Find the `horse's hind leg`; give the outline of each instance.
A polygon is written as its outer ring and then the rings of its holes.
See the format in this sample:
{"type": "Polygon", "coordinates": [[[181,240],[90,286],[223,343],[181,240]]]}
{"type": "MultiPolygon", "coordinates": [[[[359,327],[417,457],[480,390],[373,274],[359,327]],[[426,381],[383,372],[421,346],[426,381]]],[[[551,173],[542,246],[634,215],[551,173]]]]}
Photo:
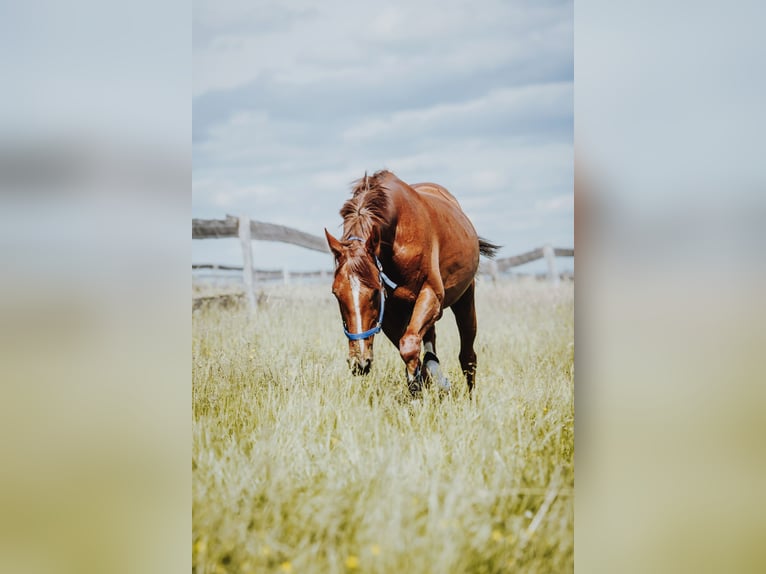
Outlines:
{"type": "Polygon", "coordinates": [[[460,348],[459,359],[463,373],[464,373],[470,394],[473,390],[476,367],[476,354],[473,345],[476,337],[477,327],[474,296],[475,294],[475,280],[468,288],[458,301],[454,303],[451,307],[455,316],[460,338],[460,348]]]}
{"type": "Polygon", "coordinates": [[[422,362],[431,381],[435,382],[439,389],[446,392],[450,391],[450,385],[449,381],[443,373],[440,367],[439,360],[436,354],[436,337],[435,326],[431,326],[423,337],[423,342],[425,353],[422,362]]]}

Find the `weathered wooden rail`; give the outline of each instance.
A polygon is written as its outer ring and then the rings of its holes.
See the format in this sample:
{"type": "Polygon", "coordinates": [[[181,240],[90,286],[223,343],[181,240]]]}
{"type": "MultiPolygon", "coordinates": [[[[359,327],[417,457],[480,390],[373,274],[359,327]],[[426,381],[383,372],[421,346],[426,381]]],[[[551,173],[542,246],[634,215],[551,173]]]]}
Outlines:
{"type": "MultiPolygon", "coordinates": [[[[320,252],[329,253],[329,249],[324,238],[281,225],[249,220],[250,239],[281,242],[295,245],[320,252]]],[[[227,215],[226,219],[221,220],[211,219],[192,219],[192,239],[201,239],[236,237],[240,236],[238,217],[227,215]]]]}

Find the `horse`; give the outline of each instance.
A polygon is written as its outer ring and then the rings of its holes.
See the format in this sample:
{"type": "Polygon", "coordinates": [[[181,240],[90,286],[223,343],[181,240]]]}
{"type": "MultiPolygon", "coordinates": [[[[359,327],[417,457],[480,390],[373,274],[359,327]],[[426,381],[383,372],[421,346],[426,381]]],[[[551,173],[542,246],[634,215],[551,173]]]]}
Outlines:
{"type": "Polygon", "coordinates": [[[452,308],[459,333],[460,342],[459,361],[471,396],[473,390],[477,361],[474,343],[477,331],[475,303],[475,278],[479,265],[479,255],[494,257],[499,247],[478,236],[472,224],[453,195],[442,186],[434,183],[407,184],[389,171],[383,169],[370,176],[366,174],[352,184],[352,196],[342,205],[343,233],[339,240],[325,229],[326,240],[336,262],[332,290],[338,303],[344,331],[349,343],[348,364],[353,374],[369,374],[372,365],[374,336],[381,331],[398,349],[405,366],[408,388],[414,397],[425,385],[435,381],[441,391],[450,392],[450,383],[441,371],[436,353],[435,324],[446,308],[452,308]],[[426,351],[421,362],[421,348],[426,351]]]}

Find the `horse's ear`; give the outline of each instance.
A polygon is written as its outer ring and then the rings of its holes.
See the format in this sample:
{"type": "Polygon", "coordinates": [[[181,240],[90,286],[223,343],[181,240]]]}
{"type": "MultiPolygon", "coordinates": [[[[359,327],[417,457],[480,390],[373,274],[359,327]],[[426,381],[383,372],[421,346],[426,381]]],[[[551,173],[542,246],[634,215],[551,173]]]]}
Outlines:
{"type": "Polygon", "coordinates": [[[342,252],[342,247],[340,242],[325,229],[324,229],[329,248],[330,248],[337,262],[340,257],[342,252]]]}
{"type": "Polygon", "coordinates": [[[377,257],[379,255],[380,247],[380,231],[378,227],[372,227],[371,231],[367,240],[366,245],[368,252],[377,257]]]}

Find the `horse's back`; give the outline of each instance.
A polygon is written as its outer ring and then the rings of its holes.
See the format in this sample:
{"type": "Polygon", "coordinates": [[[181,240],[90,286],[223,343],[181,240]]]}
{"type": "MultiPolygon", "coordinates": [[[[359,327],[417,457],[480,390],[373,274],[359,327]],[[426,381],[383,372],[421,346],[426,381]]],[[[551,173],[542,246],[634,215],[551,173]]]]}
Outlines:
{"type": "Polygon", "coordinates": [[[415,184],[411,186],[416,192],[422,196],[428,209],[431,213],[432,222],[436,224],[436,231],[449,243],[450,238],[457,239],[454,232],[461,231],[457,236],[463,236],[462,242],[473,243],[478,237],[470,220],[464,212],[457,199],[445,188],[438,184],[429,182],[415,184]]]}
{"type": "Polygon", "coordinates": [[[456,198],[443,186],[429,182],[410,185],[425,201],[427,208],[431,214],[431,227],[437,238],[440,274],[445,288],[445,306],[450,306],[470,284],[478,269],[479,255],[479,240],[473,225],[460,206],[456,198]]]}
{"type": "Polygon", "coordinates": [[[427,194],[442,198],[452,203],[462,211],[456,198],[445,188],[441,185],[429,182],[424,182],[411,185],[411,187],[421,194],[427,194]]]}

